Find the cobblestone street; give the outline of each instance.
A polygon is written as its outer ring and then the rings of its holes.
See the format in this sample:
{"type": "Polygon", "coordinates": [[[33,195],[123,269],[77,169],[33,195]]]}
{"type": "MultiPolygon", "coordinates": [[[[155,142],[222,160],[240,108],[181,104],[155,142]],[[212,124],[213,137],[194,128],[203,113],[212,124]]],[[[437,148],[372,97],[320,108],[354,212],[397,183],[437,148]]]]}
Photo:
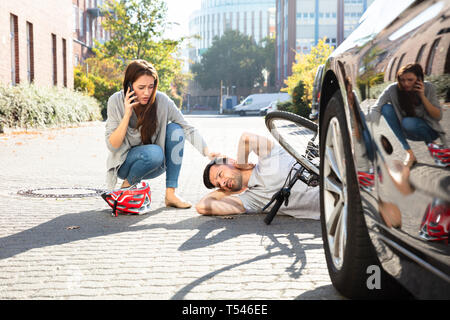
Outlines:
{"type": "MultiPolygon", "coordinates": [[[[111,210],[100,197],[70,198],[42,198],[19,195],[18,191],[52,188],[104,189],[106,153],[104,139],[104,122],[94,122],[71,128],[23,131],[8,131],[0,137],[0,196],[0,270],[0,299],[209,299],[278,299],[282,300],[303,299],[343,299],[332,286],[328,275],[322,243],[319,221],[297,219],[278,215],[268,227],[260,214],[244,215],[228,218],[201,216],[193,208],[186,210],[166,208],[164,204],[165,174],[150,181],[153,211],[143,216],[128,216],[110,217],[111,210]]],[[[238,137],[245,130],[269,136],[262,117],[244,117],[201,115],[189,115],[185,118],[200,130],[211,150],[235,156],[238,137]]],[[[194,205],[207,191],[202,182],[203,167],[209,162],[186,142],[178,193],[194,205]]]]}

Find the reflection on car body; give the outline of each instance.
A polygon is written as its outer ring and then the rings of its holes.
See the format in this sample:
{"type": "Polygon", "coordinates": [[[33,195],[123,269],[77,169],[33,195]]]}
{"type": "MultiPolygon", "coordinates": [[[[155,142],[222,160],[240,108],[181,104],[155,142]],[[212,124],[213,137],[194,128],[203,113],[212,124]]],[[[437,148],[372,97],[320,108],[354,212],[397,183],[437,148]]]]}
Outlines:
{"type": "Polygon", "coordinates": [[[320,88],[322,80],[322,77],[324,65],[323,64],[318,66],[314,79],[313,85],[312,96],[311,113],[309,117],[312,120],[317,120],[318,116],[319,103],[320,97],[320,88]]]}
{"type": "Polygon", "coordinates": [[[319,120],[321,159],[321,216],[325,249],[331,279],[336,288],[348,297],[386,296],[404,288],[418,298],[450,299],[450,249],[448,245],[450,213],[450,157],[448,141],[450,126],[449,98],[450,68],[450,1],[388,1],[381,0],[373,3],[364,16],[360,25],[330,56],[323,70],[319,108],[319,120]],[[426,81],[417,81],[420,88],[410,90],[398,83],[406,65],[421,65],[426,81]],[[375,107],[389,90],[393,92],[389,102],[394,108],[398,128],[394,128],[384,112],[375,122],[372,116],[375,107]],[[366,285],[367,267],[372,264],[381,264],[385,285],[381,290],[369,290],[366,285]],[[412,114],[406,114],[397,95],[409,97],[414,109],[412,114]],[[410,136],[403,120],[410,117],[416,126],[410,136]],[[431,140],[417,133],[424,128],[433,134],[431,140]],[[404,161],[408,146],[416,161],[404,161]],[[419,90],[424,90],[424,101],[419,90]]]}

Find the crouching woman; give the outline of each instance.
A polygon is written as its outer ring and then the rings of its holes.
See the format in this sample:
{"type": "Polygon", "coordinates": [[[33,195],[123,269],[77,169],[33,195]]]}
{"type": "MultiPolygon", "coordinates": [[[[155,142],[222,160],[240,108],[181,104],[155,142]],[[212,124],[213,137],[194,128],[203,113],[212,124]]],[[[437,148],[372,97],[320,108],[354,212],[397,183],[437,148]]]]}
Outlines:
{"type": "Polygon", "coordinates": [[[165,205],[180,208],[188,208],[192,205],[180,197],[175,193],[178,183],[183,158],[184,142],[186,138],[204,157],[214,158],[215,154],[209,152],[207,145],[197,129],[187,122],[172,100],[165,94],[157,90],[159,79],[156,69],[148,62],[144,60],[135,60],[130,63],[126,69],[123,84],[123,90],[115,93],[109,98],[107,108],[106,133],[106,143],[109,153],[107,160],[107,185],[110,190],[115,187],[118,178],[124,180],[120,188],[125,188],[144,180],[155,178],[166,172],[166,180],[165,205]]]}

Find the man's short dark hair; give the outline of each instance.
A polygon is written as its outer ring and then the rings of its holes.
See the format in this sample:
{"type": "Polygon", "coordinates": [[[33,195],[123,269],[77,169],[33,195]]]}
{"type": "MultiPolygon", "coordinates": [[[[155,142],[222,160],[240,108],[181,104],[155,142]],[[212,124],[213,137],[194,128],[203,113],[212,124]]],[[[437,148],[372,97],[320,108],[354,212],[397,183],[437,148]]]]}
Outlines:
{"type": "Polygon", "coordinates": [[[224,157],[219,157],[221,158],[215,158],[205,167],[203,175],[203,181],[206,188],[211,189],[215,188],[216,186],[211,183],[210,178],[210,170],[213,165],[226,164],[228,164],[229,163],[228,158],[224,157]]]}

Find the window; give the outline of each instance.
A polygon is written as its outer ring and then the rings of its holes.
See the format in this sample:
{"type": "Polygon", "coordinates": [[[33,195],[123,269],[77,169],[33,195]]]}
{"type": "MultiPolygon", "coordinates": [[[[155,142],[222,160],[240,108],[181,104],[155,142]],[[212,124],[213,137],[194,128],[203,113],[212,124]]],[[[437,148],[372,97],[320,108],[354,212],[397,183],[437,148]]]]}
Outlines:
{"type": "Polygon", "coordinates": [[[425,71],[426,75],[430,75],[432,71],[433,62],[436,50],[437,47],[440,41],[440,38],[437,38],[433,43],[430,49],[430,53],[429,53],[426,65],[426,69],[425,71]]]}
{"type": "Polygon", "coordinates": [[[19,50],[18,27],[18,19],[16,15],[11,14],[10,19],[10,34],[11,42],[10,40],[11,46],[11,82],[13,85],[20,83],[19,62],[19,50]]]}
{"type": "Polygon", "coordinates": [[[33,24],[29,22],[27,22],[27,63],[28,61],[27,70],[28,80],[31,84],[34,80],[34,50],[33,29],[33,24]]]}
{"type": "Polygon", "coordinates": [[[398,65],[397,65],[395,77],[396,77],[397,74],[399,70],[402,66],[402,63],[404,58],[406,54],[407,53],[403,53],[400,58],[398,62],[398,65]]]}
{"type": "Polygon", "coordinates": [[[79,11],[79,36],[80,38],[84,36],[84,14],[82,10],[80,8],[79,11]]]}
{"type": "Polygon", "coordinates": [[[422,58],[423,53],[426,46],[426,44],[422,45],[418,52],[415,62],[420,64],[420,62],[422,58]]]}
{"type": "Polygon", "coordinates": [[[62,52],[63,70],[63,83],[64,87],[67,87],[67,52],[66,43],[66,39],[62,39],[62,52]]]}
{"type": "Polygon", "coordinates": [[[91,22],[89,18],[90,17],[86,17],[86,42],[85,42],[87,46],[92,46],[92,27],[91,22]]]}
{"type": "Polygon", "coordinates": [[[250,99],[246,99],[243,104],[244,106],[252,104],[253,100],[252,98],[248,98],[250,99]]]}
{"type": "MultiPolygon", "coordinates": [[[[450,72],[450,47],[447,52],[446,58],[445,62],[444,73],[449,74],[450,72]]],[[[450,88],[449,88],[447,92],[449,92],[450,90],[450,88]]]]}
{"type": "MultiPolygon", "coordinates": [[[[391,66],[389,74],[389,76],[388,80],[390,81],[392,78],[392,71],[394,68],[397,58],[394,58],[394,59],[391,66]]],[[[395,75],[394,76],[395,78],[395,75]]]]}
{"type": "Polygon", "coordinates": [[[54,85],[57,85],[57,52],[56,35],[54,34],[52,34],[52,66],[53,64],[52,80],[54,85]]]}
{"type": "Polygon", "coordinates": [[[78,32],[79,26],[79,10],[77,6],[75,5],[73,5],[73,15],[74,21],[73,28],[73,32],[78,32]]]}

